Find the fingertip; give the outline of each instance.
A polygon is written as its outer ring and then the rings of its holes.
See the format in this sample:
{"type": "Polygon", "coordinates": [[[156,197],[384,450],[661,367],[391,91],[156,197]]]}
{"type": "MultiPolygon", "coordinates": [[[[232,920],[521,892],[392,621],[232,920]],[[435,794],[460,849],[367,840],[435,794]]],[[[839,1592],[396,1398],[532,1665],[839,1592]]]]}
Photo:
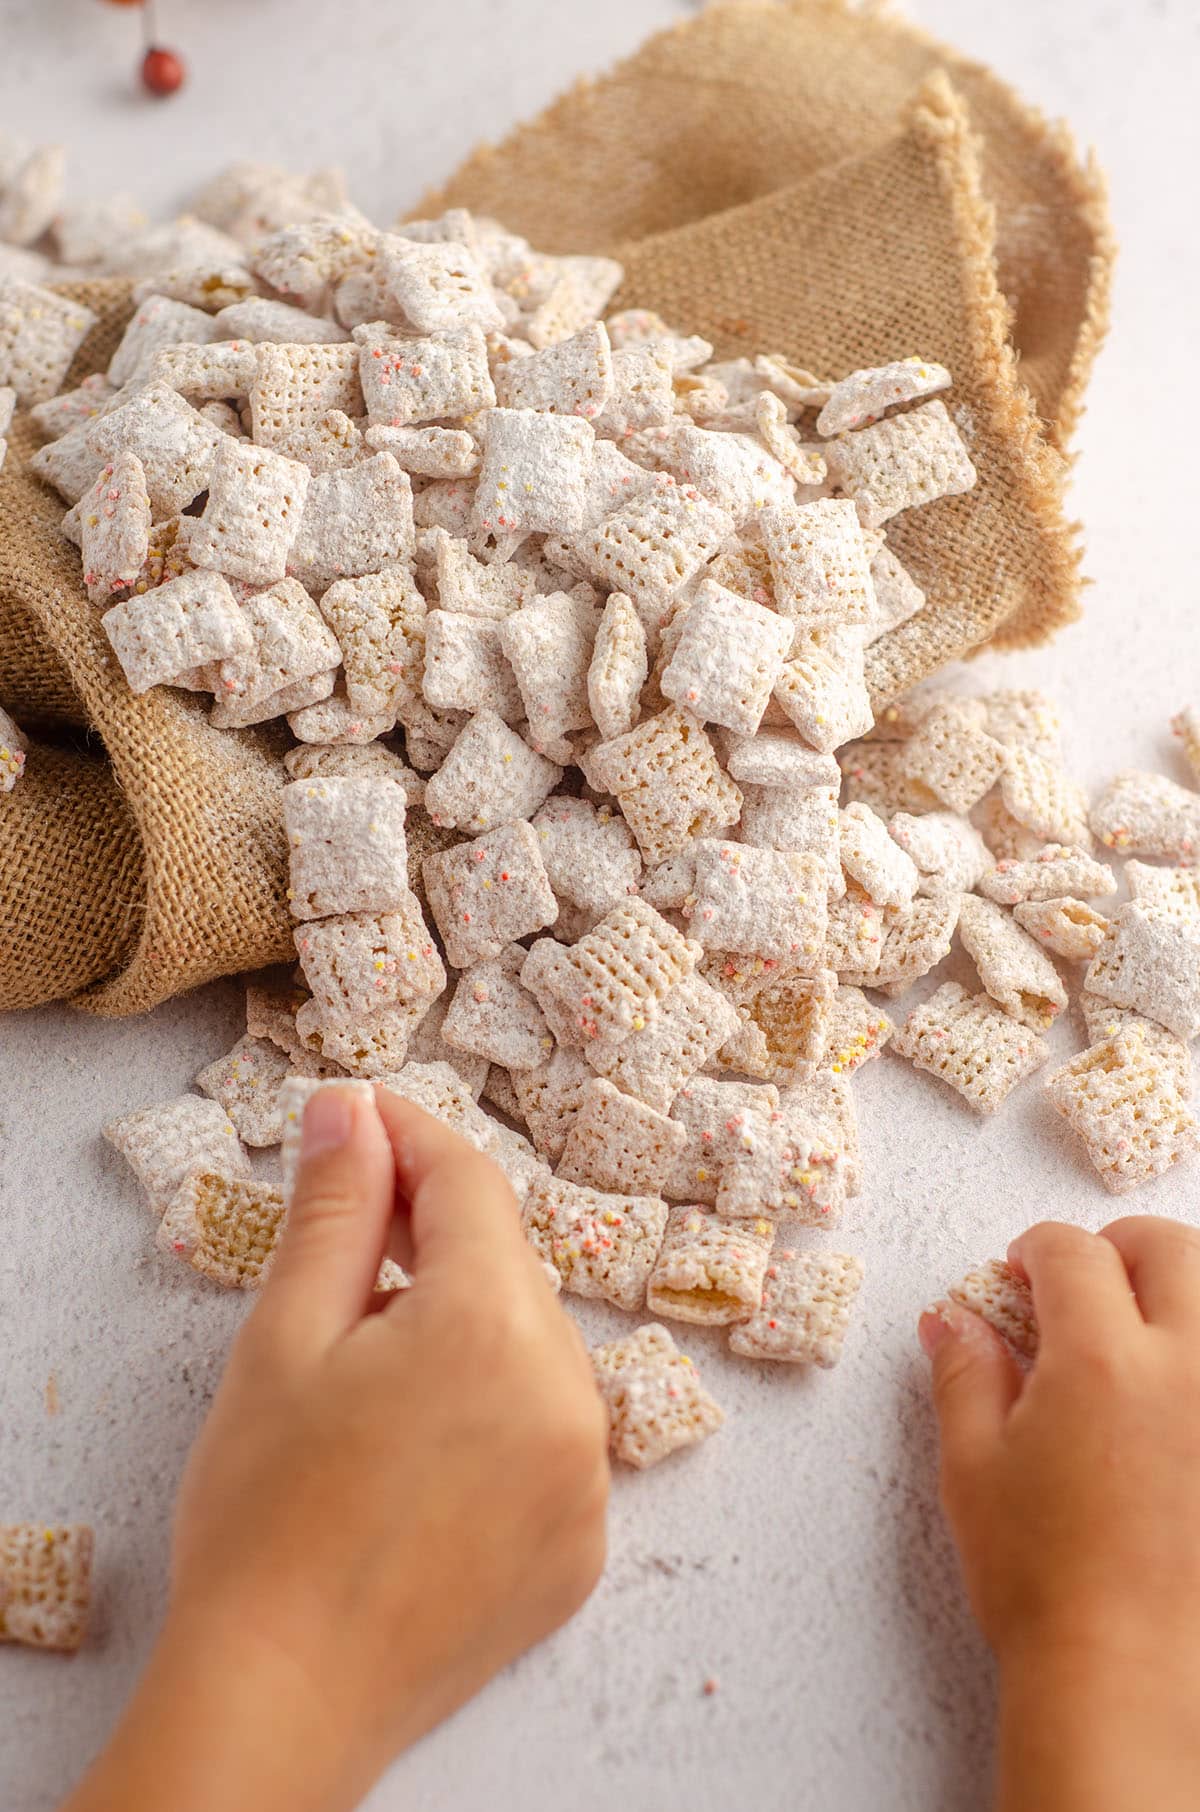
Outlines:
{"type": "Polygon", "coordinates": [[[951,1335],[953,1331],[946,1317],[946,1311],[949,1305],[939,1301],[923,1310],[918,1320],[917,1327],[918,1342],[925,1356],[932,1361],[939,1346],[951,1335]]]}

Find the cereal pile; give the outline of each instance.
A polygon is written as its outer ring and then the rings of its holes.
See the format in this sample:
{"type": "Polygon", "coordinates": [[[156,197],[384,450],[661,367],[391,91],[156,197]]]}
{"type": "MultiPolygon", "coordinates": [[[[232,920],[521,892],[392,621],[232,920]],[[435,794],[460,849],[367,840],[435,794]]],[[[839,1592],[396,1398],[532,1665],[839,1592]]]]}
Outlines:
{"type": "MultiPolygon", "coordinates": [[[[1124,1190],[1159,1174],[1195,1146],[1188,1043],[1200,1030],[1200,796],[1157,775],[1122,774],[1093,807],[1064,768],[1055,709],[1038,693],[922,690],[873,716],[863,651],[925,603],[886,541],[894,517],[973,487],[969,420],[955,415],[950,371],[908,350],[886,367],[818,377],[773,354],[715,361],[710,344],[637,308],[605,313],[622,273],[609,258],[542,255],[498,224],[460,211],[379,231],[345,200],[333,181],[238,165],[211,184],[191,216],[156,230],[70,213],[55,228],[64,257],[133,276],[137,308],[107,372],[60,392],[89,315],[0,252],[0,377],[46,435],[33,467],[62,497],[88,591],[131,689],[170,685],[212,695],[212,723],[229,729],[284,718],[291,734],[284,802],[298,971],[248,987],[246,1036],[183,1097],[109,1127],[160,1217],[160,1243],[221,1284],[257,1284],[281,1226],[304,1100],[330,1078],[384,1083],[448,1123],[506,1170],[531,1243],[562,1290],[678,1322],[729,1326],[731,1352],[758,1360],[834,1365],[862,1271],[852,1255],[786,1244],[792,1228],[832,1229],[861,1186],[852,1074],[887,1045],[988,1114],[1049,1058],[1043,1032],[1069,1004],[1064,973],[1080,966],[1090,1046],[1045,1085],[1109,1189],[1124,1190]],[[956,934],[978,970],[979,992],[946,981],[896,1025],[868,995],[901,996],[946,958],[956,934]],[[1101,912],[1118,885],[1092,838],[1130,861],[1131,903],[1101,912]],[[283,1146],[284,1189],[264,1183],[244,1148],[283,1146]],[[419,820],[441,843],[410,860],[409,831],[419,820]]],[[[722,1414],[657,1321],[594,1353],[617,1456],[642,1467],[711,1433],[722,1414]]],[[[1200,761],[1200,713],[1177,721],[1194,766],[1200,761]]]]}

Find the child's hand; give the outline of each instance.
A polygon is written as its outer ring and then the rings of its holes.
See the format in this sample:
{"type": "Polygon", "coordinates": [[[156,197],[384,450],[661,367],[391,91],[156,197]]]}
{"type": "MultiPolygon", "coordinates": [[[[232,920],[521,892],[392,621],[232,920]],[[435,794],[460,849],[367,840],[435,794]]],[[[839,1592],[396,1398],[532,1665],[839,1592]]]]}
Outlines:
{"type": "MultiPolygon", "coordinates": [[[[184,1737],[188,1770],[146,1777],[147,1803],[181,1812],[235,1801],[210,1795],[237,1778],[241,1805],[301,1812],[352,1805],[394,1754],[462,1703],[500,1668],[572,1615],[593,1588],[603,1563],[607,1476],[605,1420],[584,1347],[524,1240],[511,1190],[498,1168],[422,1112],[378,1089],[378,1111],[346,1091],[320,1090],[305,1114],[305,1158],[282,1244],[259,1303],[233,1348],[225,1378],[185,1473],[178,1509],[170,1606],[162,1644],[126,1724],[205,1728],[198,1755],[184,1737]],[[398,1201],[411,1207],[413,1285],[376,1314],[364,1314],[398,1201]]],[[[142,1806],[123,1773],[124,1807],[142,1806]]]]}
{"type": "Polygon", "coordinates": [[[960,1551],[972,1607],[1000,1662],[1003,1688],[1002,1805],[1026,1812],[1095,1812],[1145,1803],[1159,1812],[1200,1804],[1200,1749],[1193,1701],[1200,1672],[1200,1233],[1176,1222],[1128,1217],[1096,1236],[1065,1224],[1043,1223],[1016,1240],[1008,1257],[1031,1283],[1040,1327],[1040,1356],[1025,1379],[997,1336],[972,1314],[948,1304],[921,1318],[920,1337],[933,1362],[934,1391],[942,1438],[942,1496],[960,1551]]]}

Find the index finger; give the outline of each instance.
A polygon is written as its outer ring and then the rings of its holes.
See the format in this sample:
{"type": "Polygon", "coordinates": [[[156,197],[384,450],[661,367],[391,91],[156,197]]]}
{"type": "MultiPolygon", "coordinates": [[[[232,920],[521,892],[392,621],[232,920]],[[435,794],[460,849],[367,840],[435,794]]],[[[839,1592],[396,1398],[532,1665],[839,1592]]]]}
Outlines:
{"type": "Polygon", "coordinates": [[[490,1269],[516,1255],[523,1259],[528,1253],[515,1197],[505,1175],[496,1164],[450,1128],[409,1101],[379,1085],[375,1091],[376,1104],[395,1159],[398,1189],[410,1208],[415,1270],[483,1263],[490,1269]]]}
{"type": "Polygon", "coordinates": [[[1073,1224],[1047,1221],[1036,1224],[1009,1246],[1008,1261],[1030,1284],[1038,1320],[1040,1353],[1069,1346],[1107,1347],[1114,1337],[1143,1325],[1126,1268],[1114,1244],[1073,1224]]]}

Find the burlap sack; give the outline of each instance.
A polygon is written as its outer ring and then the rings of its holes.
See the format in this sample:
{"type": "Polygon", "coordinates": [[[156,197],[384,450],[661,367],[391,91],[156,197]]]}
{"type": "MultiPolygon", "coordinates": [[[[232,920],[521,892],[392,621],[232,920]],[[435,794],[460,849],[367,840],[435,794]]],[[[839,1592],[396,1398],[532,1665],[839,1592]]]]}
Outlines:
{"type": "MultiPolygon", "coordinates": [[[[0,483],[0,641],[3,702],[20,723],[81,721],[99,733],[112,765],[101,785],[79,759],[34,746],[24,775],[0,812],[0,1008],[70,995],[88,1010],[115,1015],[139,1012],[206,980],[279,960],[292,950],[285,891],[286,857],[278,795],[286,776],[278,759],[288,737],[277,728],[222,733],[209,727],[207,698],[164,688],[133,696],[82,587],[78,553],[58,531],[64,505],[23,467],[38,438],[27,419],[18,418],[0,483]]],[[[68,286],[101,317],[76,361],[75,378],[106,365],[133,305],[128,284],[105,282],[68,286]]]]}
{"type": "MultiPolygon", "coordinates": [[[[770,348],[826,373],[915,351],[945,361],[981,481],[973,494],[912,513],[889,537],[928,594],[927,610],[872,649],[869,679],[878,702],[988,640],[1008,645],[1040,639],[1077,610],[1077,547],[1062,512],[1066,441],[1104,324],[1111,253],[1098,179],[1076,165],[1069,146],[993,79],[888,17],[851,11],[836,0],[802,0],[796,5],[722,7],[657,38],[603,81],[577,89],[497,149],[478,152],[423,210],[459,204],[494,214],[548,249],[617,250],[628,270],[619,305],[644,305],[713,340],[721,356],[770,348]]],[[[133,1013],[205,980],[286,957],[285,855],[278,817],[280,730],[212,732],[201,701],[167,689],[132,698],[80,587],[77,555],[55,533],[61,506],[21,470],[22,429],[0,483],[0,698],[20,721],[86,722],[102,735],[129,812],[103,833],[93,804],[92,887],[80,899],[52,964],[0,950],[0,1008],[85,989],[77,1003],[100,1013],[133,1013]],[[129,900],[129,822],[139,838],[142,876],[135,936],[119,947],[117,903],[129,900]],[[93,985],[108,926],[109,979],[93,985]]],[[[7,916],[26,900],[57,898],[51,857],[16,839],[0,812],[0,902],[7,916]]],[[[92,285],[76,292],[104,317],[80,358],[81,371],[105,363],[129,300],[122,286],[92,285]]]]}

